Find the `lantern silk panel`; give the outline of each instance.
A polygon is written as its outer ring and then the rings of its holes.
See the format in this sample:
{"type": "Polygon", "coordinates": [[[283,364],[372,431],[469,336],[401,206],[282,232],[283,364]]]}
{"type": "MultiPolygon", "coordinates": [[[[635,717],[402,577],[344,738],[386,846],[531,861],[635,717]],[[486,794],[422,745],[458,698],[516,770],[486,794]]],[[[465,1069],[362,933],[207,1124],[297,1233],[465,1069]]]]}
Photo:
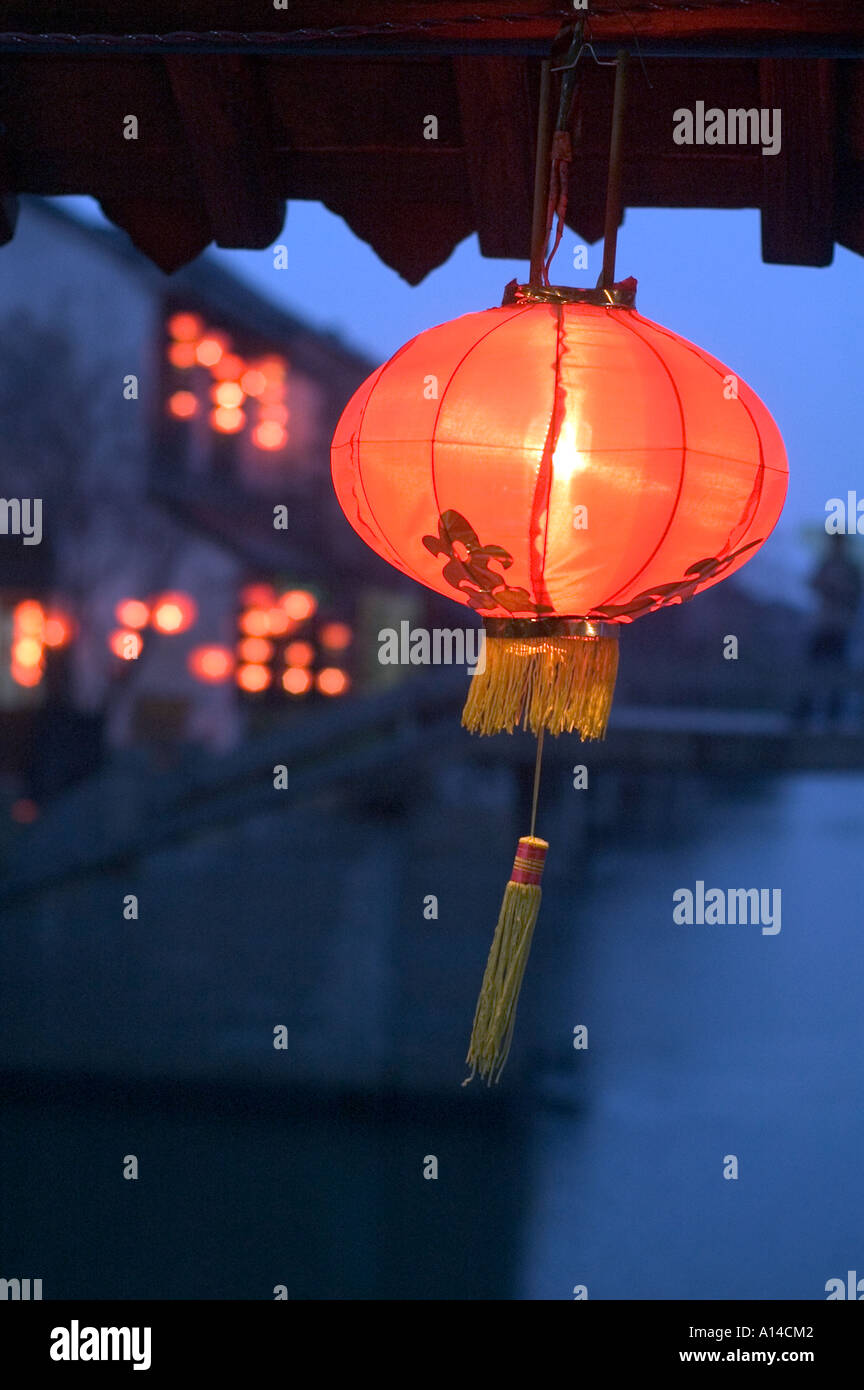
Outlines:
{"type": "Polygon", "coordinates": [[[333,478],[340,504],[353,527],[382,557],[418,581],[491,617],[590,617],[625,622],[668,603],[680,602],[739,569],[771,532],[786,498],[787,466],[782,440],[769,412],[750,389],[707,353],[630,309],[582,304],[533,304],[472,313],[416,336],[358,389],[342,415],[333,444],[333,478]]]}

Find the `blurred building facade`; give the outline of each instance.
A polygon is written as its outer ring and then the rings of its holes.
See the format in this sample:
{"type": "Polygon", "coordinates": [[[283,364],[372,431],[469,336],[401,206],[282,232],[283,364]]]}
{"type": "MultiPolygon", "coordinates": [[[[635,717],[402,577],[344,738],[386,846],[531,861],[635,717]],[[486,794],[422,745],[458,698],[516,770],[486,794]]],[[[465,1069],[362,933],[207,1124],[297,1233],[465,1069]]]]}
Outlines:
{"type": "Polygon", "coordinates": [[[374,662],[374,634],[395,604],[401,616],[409,615],[416,590],[370,552],[346,525],[329,484],[329,443],[341,409],[374,365],[344,344],[271,305],[206,257],[169,278],[136,252],[121,233],[84,224],[52,204],[32,198],[23,210],[24,233],[3,250],[0,320],[9,350],[0,369],[0,405],[5,427],[0,449],[0,489],[5,499],[40,499],[43,529],[38,544],[17,533],[0,536],[0,704],[7,777],[21,775],[45,739],[52,741],[52,775],[59,784],[92,765],[102,740],[110,746],[196,744],[224,750],[270,719],[372,687],[393,671],[374,662]]]}

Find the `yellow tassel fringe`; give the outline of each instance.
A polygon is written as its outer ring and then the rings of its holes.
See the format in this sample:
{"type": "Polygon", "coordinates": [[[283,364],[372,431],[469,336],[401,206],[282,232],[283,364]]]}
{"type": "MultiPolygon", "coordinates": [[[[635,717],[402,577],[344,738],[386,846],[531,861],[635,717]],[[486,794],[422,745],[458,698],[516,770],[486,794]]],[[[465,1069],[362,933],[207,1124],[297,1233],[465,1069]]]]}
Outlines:
{"type": "Polygon", "coordinates": [[[513,731],[519,724],[537,734],[544,728],[554,735],[577,730],[583,740],[604,738],[611,708],[618,665],[618,638],[603,636],[562,636],[519,638],[487,636],[485,641],[486,669],[472,676],[461,724],[471,732],[486,735],[513,731]]]}

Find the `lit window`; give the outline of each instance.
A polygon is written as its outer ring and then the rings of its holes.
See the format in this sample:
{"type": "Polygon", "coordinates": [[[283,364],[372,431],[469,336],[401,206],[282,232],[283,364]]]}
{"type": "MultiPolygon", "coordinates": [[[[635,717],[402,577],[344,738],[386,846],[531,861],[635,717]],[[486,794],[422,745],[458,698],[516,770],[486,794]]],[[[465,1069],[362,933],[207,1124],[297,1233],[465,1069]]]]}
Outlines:
{"type": "Polygon", "coordinates": [[[283,448],[287,440],[287,433],[283,425],[271,420],[265,420],[255,426],[252,437],[256,446],[264,450],[273,451],[283,448]]]}
{"type": "Polygon", "coordinates": [[[265,609],[252,608],[241,614],[239,624],[241,631],[250,636],[264,637],[270,632],[269,612],[265,609]]]}
{"type": "Polygon", "coordinates": [[[20,638],[13,643],[12,650],[12,658],[14,663],[23,667],[38,667],[41,663],[43,655],[43,644],[37,637],[28,636],[20,638]]]}
{"type": "Polygon", "coordinates": [[[16,605],[13,611],[13,620],[15,633],[19,635],[29,635],[41,637],[44,629],[45,615],[42,607],[36,600],[24,600],[16,605]]]}
{"type": "Polygon", "coordinates": [[[283,674],[282,679],[283,688],[290,694],[297,695],[306,693],[312,687],[312,675],[307,669],[300,667],[288,667],[283,674]]]}
{"type": "Polygon", "coordinates": [[[125,599],[118,603],[115,609],[115,616],[117,620],[123,627],[136,629],[145,627],[150,620],[150,610],[148,604],[136,599],[125,599]]]}
{"type": "Polygon", "coordinates": [[[241,387],[236,381],[227,380],[221,382],[214,387],[211,393],[213,399],[220,407],[233,408],[239,407],[245,399],[245,394],[241,387]]]}
{"type": "Polygon", "coordinates": [[[167,325],[169,334],[173,339],[183,342],[196,339],[203,330],[203,322],[197,314],[182,312],[172,316],[167,325]]]}
{"type": "Polygon", "coordinates": [[[267,386],[267,378],[264,373],[256,368],[249,368],[240,378],[240,384],[246,395],[255,398],[260,396],[267,386]]]}
{"type": "Polygon", "coordinates": [[[234,656],[228,648],[214,645],[199,647],[190,652],[187,661],[188,668],[193,676],[204,683],[215,684],[224,682],[232,676],[234,668],[234,656]]]}
{"type": "Polygon", "coordinates": [[[300,623],[313,615],[317,608],[317,601],[312,593],[296,589],[282,594],[279,601],[281,606],[289,616],[300,623]]]}
{"type": "Polygon", "coordinates": [[[268,615],[269,631],[275,635],[284,635],[297,626],[296,621],[279,605],[270,608],[268,615]]]}
{"type": "Polygon", "coordinates": [[[192,342],[176,342],[171,344],[168,350],[168,357],[173,366],[180,369],[188,369],[194,366],[197,360],[196,355],[196,345],[192,342]]]}
{"type": "Polygon", "coordinates": [[[330,622],[323,625],[320,630],[319,635],[322,645],[330,650],[337,651],[346,649],[351,644],[353,636],[352,629],[348,624],[341,622],[330,622]]]}
{"type": "Polygon", "coordinates": [[[193,625],[197,616],[197,606],[191,596],[181,593],[169,593],[161,596],[153,606],[151,621],[153,626],[162,634],[175,634],[186,630],[193,625]]]}
{"type": "Polygon", "coordinates": [[[223,342],[214,336],[209,336],[201,339],[196,348],[196,358],[199,363],[205,366],[213,366],[220,361],[224,352],[223,342]]]}
{"type": "Polygon", "coordinates": [[[315,649],[311,643],[304,641],[295,641],[288,644],[285,653],[286,662],[291,666],[302,667],[308,666],[313,662],[315,655],[315,649]]]}
{"type": "Polygon", "coordinates": [[[269,669],[263,664],[242,664],[237,670],[237,682],[241,688],[249,692],[255,693],[265,690],[271,683],[272,675],[269,669]]]}
{"type": "Polygon", "coordinates": [[[42,671],[41,666],[23,666],[13,661],[11,665],[11,675],[17,685],[29,688],[37,686],[42,678],[42,671]]]}
{"type": "Polygon", "coordinates": [[[246,419],[244,412],[239,409],[219,406],[210,413],[210,421],[214,429],[221,433],[232,434],[239,432],[244,426],[246,419]]]}
{"type": "Polygon", "coordinates": [[[143,641],[139,633],[131,630],[117,629],[109,635],[109,646],[115,655],[124,660],[136,660],[143,649],[143,641]]]}
{"type": "Polygon", "coordinates": [[[273,644],[265,638],[258,636],[251,636],[243,639],[238,646],[238,653],[243,661],[247,663],[258,664],[269,661],[273,654],[273,644]]]}
{"type": "Polygon", "coordinates": [[[198,413],[199,403],[197,398],[191,391],[181,390],[170,396],[168,404],[170,413],[178,418],[186,419],[194,417],[198,413]]]}
{"type": "Polygon", "coordinates": [[[58,648],[67,644],[72,638],[74,629],[72,621],[64,615],[59,613],[51,613],[46,616],[43,635],[43,640],[46,646],[53,648],[58,648]]]}
{"type": "Polygon", "coordinates": [[[272,585],[260,583],[245,586],[241,593],[241,601],[248,607],[260,607],[269,608],[275,601],[275,591],[272,585]]]}
{"type": "Polygon", "coordinates": [[[339,696],[346,692],[350,683],[347,673],[340,668],[330,667],[321,670],[317,675],[316,682],[318,690],[323,694],[329,696],[339,696]]]}
{"type": "Polygon", "coordinates": [[[233,353],[225,353],[218,361],[211,366],[211,375],[218,380],[222,381],[229,380],[236,382],[243,374],[245,367],[243,359],[233,353]]]}

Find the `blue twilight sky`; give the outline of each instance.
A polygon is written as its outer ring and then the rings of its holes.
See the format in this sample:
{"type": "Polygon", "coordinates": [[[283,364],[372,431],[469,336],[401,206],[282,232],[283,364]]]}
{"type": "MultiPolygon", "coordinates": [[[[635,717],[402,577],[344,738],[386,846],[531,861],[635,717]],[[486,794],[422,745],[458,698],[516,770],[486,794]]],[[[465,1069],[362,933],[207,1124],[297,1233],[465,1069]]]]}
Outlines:
{"type": "MultiPolygon", "coordinates": [[[[801,600],[807,592],[801,577],[812,563],[815,547],[802,539],[805,529],[824,526],[826,500],[863,487],[861,441],[864,436],[864,376],[859,342],[864,298],[864,259],[838,247],[830,268],[765,265],[761,259],[759,214],[755,211],[636,209],[628,210],[618,240],[617,279],[633,274],[639,282],[638,310],[705,348],[746,380],[771,409],[786,442],[791,474],[785,513],[767,547],[741,573],[757,589],[801,600]]],[[[445,263],[414,288],[385,266],[342,220],[316,203],[292,202],[280,241],[288,247],[289,270],[274,270],[273,250],[206,252],[275,301],[366,351],[378,363],[422,329],[467,312],[497,304],[507,280],[528,278],[526,262],[481,258],[475,236],[464,240],[445,263]]],[[[601,268],[602,242],[588,248],[588,271],[572,269],[576,235],[566,232],[550,277],[555,283],[593,285],[601,268]]],[[[58,200],[83,216],[102,218],[92,199],[58,200]]]]}

